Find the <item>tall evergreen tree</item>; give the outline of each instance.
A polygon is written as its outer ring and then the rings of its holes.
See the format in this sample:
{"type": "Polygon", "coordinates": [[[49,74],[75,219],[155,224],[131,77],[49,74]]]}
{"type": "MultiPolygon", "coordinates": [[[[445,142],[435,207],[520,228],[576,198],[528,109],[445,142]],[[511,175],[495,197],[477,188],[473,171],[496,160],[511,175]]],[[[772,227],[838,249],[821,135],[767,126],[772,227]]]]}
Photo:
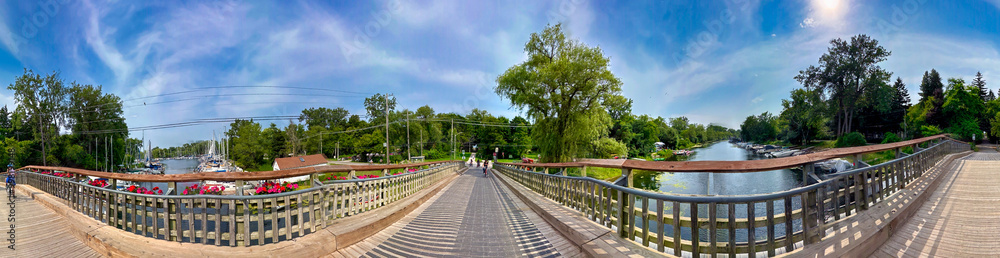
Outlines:
{"type": "Polygon", "coordinates": [[[921,102],[928,101],[929,108],[926,113],[926,120],[927,124],[945,128],[944,123],[945,123],[942,111],[942,106],[944,103],[944,86],[941,78],[938,72],[934,68],[929,72],[925,72],[922,82],[920,86],[921,92],[921,102]]]}
{"type": "Polygon", "coordinates": [[[985,102],[985,101],[989,101],[988,96],[989,91],[986,87],[986,83],[982,76],[981,72],[977,72],[976,77],[974,78],[971,85],[977,88],[979,97],[985,102]]]}

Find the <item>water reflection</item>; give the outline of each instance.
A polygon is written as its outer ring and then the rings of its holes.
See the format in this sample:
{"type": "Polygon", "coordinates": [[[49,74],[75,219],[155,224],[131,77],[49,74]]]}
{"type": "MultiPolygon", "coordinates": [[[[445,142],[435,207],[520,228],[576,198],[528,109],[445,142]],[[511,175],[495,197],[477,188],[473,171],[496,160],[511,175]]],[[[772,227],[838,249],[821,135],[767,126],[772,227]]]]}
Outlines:
{"type": "MultiPolygon", "coordinates": [[[[164,173],[167,174],[183,174],[192,173],[197,168],[199,161],[195,159],[168,159],[160,161],[166,166],[164,173]]],[[[138,185],[150,189],[154,187],[158,187],[166,191],[168,184],[159,182],[154,183],[148,182],[142,182],[138,185]]],[[[178,182],[177,186],[179,190],[183,190],[185,187],[197,184],[199,182],[178,182]]]]}
{"type": "MultiPolygon", "coordinates": [[[[668,193],[714,195],[735,195],[756,194],[776,192],[791,189],[802,185],[801,176],[798,172],[787,169],[769,171],[741,173],[720,173],[686,172],[681,173],[640,171],[636,172],[633,184],[637,188],[668,193]]],[[[754,160],[759,158],[747,151],[727,142],[718,142],[707,147],[698,149],[695,154],[688,158],[689,161],[731,161],[754,160]]]]}
{"type": "MultiPolygon", "coordinates": [[[[667,193],[707,195],[746,195],[778,192],[802,186],[801,173],[788,169],[742,173],[721,173],[689,172],[675,173],[667,172],[637,171],[633,180],[633,187],[642,189],[667,193]]],[[[696,153],[685,159],[691,161],[738,161],[760,159],[751,153],[728,142],[718,142],[707,147],[698,149],[696,153]]],[[[747,218],[749,213],[756,217],[767,217],[767,203],[755,203],[751,212],[747,204],[734,204],[732,207],[735,218],[747,218]]],[[[759,241],[767,239],[767,229],[765,223],[759,221],[755,226],[754,238],[759,241]]],[[[708,204],[697,204],[697,217],[701,220],[707,220],[711,211],[708,204]]],[[[730,205],[718,205],[716,209],[716,218],[729,218],[730,205]]],[[[736,229],[733,238],[738,242],[747,242],[749,233],[747,229],[736,229]]],[[[682,217],[692,216],[692,205],[688,203],[679,203],[678,209],[682,217]]],[[[786,212],[785,200],[774,200],[773,205],[774,214],[782,214],[786,212]]],[[[730,237],[728,229],[719,228],[715,233],[719,242],[728,241],[730,237]]],[[[790,212],[801,208],[800,198],[790,198],[789,203],[790,212]]],[[[776,224],[774,228],[776,237],[785,236],[786,224],[776,224]]],[[[699,239],[707,241],[711,232],[706,227],[698,230],[699,239]]],[[[687,240],[692,239],[690,227],[681,227],[681,238],[687,240]]],[[[670,216],[674,208],[672,202],[664,202],[664,215],[670,216]]],[[[793,231],[801,231],[801,219],[791,221],[793,231]]],[[[673,225],[663,225],[664,235],[673,236],[673,225]]],[[[651,200],[647,204],[651,212],[658,208],[655,200],[651,200]]],[[[649,222],[650,231],[655,232],[659,227],[654,220],[649,222]]],[[[636,217],[636,227],[643,227],[641,217],[636,217]]],[[[641,207],[643,201],[637,198],[635,206],[641,207]]]]}

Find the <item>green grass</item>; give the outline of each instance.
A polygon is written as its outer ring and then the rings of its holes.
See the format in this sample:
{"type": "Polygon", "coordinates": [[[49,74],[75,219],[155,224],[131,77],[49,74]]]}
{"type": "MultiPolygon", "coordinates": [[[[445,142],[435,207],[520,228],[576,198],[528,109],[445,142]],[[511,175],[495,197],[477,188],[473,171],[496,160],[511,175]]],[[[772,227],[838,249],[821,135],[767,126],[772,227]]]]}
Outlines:
{"type": "MultiPolygon", "coordinates": [[[[612,181],[620,177],[621,173],[621,169],[608,168],[594,167],[587,167],[587,177],[589,177],[605,181],[612,181]]],[[[581,176],[581,168],[567,168],[567,176],[574,176],[578,177],[581,176]]],[[[554,168],[549,170],[549,174],[556,174],[560,172],[560,168],[559,170],[554,168]]]]}
{"type": "MultiPolygon", "coordinates": [[[[863,154],[862,159],[864,161],[870,165],[875,165],[887,162],[892,160],[896,158],[895,150],[887,150],[885,151],[870,153],[863,154]]],[[[912,155],[913,151],[912,147],[903,147],[901,152],[912,155]]]]}

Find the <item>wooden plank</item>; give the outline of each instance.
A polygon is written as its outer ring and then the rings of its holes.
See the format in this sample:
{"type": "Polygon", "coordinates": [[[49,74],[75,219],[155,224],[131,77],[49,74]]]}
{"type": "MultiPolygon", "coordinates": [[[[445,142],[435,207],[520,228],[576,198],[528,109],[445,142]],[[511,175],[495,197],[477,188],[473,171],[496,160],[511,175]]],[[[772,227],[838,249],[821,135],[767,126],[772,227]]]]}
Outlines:
{"type": "Polygon", "coordinates": [[[766,203],[766,207],[767,217],[766,221],[767,231],[767,248],[768,256],[774,256],[776,247],[775,246],[775,236],[774,213],[774,200],[768,200],[766,203]]]}
{"type": "Polygon", "coordinates": [[[680,221],[678,218],[680,218],[680,208],[678,202],[672,202],[673,214],[673,231],[674,255],[679,257],[682,255],[681,240],[682,240],[681,236],[680,221]]]}
{"type": "Polygon", "coordinates": [[[661,252],[665,252],[664,235],[664,231],[665,229],[663,221],[664,201],[661,199],[657,199],[656,211],[657,213],[657,221],[656,219],[657,225],[657,250],[661,252]]]}

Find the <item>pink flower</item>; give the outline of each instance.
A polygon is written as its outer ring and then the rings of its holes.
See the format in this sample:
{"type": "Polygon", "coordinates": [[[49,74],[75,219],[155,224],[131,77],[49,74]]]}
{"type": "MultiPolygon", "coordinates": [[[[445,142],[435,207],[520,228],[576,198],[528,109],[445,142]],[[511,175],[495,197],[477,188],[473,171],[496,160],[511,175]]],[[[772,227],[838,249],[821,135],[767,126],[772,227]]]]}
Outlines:
{"type": "Polygon", "coordinates": [[[186,187],[183,192],[184,195],[188,195],[189,193],[188,189],[186,187]]]}

